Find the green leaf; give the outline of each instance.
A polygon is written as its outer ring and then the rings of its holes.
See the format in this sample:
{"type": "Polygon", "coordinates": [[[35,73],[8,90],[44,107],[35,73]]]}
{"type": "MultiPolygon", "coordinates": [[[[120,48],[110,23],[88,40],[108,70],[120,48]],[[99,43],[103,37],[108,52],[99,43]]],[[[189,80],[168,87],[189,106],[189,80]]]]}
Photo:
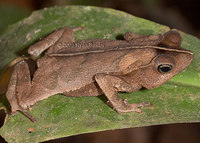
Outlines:
{"type": "Polygon", "coordinates": [[[0,33],[2,33],[2,31],[8,27],[8,25],[15,23],[21,19],[29,15],[31,13],[23,9],[9,5],[0,5],[0,18],[1,16],[0,23],[0,33]]]}
{"type": "MultiPolygon", "coordinates": [[[[0,134],[9,142],[39,142],[57,138],[86,133],[106,130],[145,126],[171,123],[194,122],[200,122],[200,48],[200,42],[197,38],[181,32],[183,38],[182,47],[190,50],[194,52],[195,56],[194,60],[188,68],[168,82],[158,88],[151,90],[142,90],[132,93],[121,93],[120,97],[129,99],[129,103],[136,103],[145,101],[149,101],[154,105],[151,107],[146,107],[142,108],[143,114],[134,113],[118,114],[106,105],[106,97],[102,95],[98,97],[66,97],[62,95],[55,95],[34,105],[30,113],[37,119],[37,123],[33,123],[22,114],[18,112],[14,115],[10,116],[8,120],[0,130],[0,134]]],[[[26,53],[26,49],[41,38],[59,28],[66,26],[74,27],[83,26],[84,30],[75,33],[75,39],[78,40],[93,38],[101,38],[114,39],[128,31],[143,34],[150,34],[163,33],[169,30],[168,27],[146,20],[132,16],[126,13],[107,8],[103,8],[82,6],[68,6],[66,7],[60,7],[48,8],[38,11],[33,12],[29,17],[9,27],[0,37],[1,42],[0,45],[1,50],[0,57],[0,75],[11,61],[23,53],[26,53]]],[[[9,105],[3,96],[0,103],[0,108],[9,105]]]]}

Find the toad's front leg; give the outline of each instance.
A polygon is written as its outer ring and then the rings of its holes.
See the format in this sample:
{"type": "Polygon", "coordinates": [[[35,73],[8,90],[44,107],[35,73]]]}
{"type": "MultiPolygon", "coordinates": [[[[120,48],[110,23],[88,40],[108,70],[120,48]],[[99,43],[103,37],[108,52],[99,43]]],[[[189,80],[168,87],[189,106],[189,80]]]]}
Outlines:
{"type": "Polygon", "coordinates": [[[7,98],[11,106],[11,110],[12,114],[16,112],[16,111],[20,111],[26,115],[30,120],[34,122],[37,121],[25,110],[27,109],[22,108],[19,104],[24,97],[25,99],[28,95],[29,96],[31,89],[31,82],[30,73],[28,65],[25,61],[19,61],[14,67],[13,73],[12,73],[10,81],[6,95],[7,98]]]}
{"type": "Polygon", "coordinates": [[[95,77],[95,79],[99,86],[101,88],[105,95],[108,99],[110,103],[110,104],[114,110],[115,110],[119,113],[133,112],[137,112],[141,113],[142,112],[139,108],[143,106],[147,106],[152,105],[148,102],[144,102],[136,104],[128,104],[126,100],[124,101],[121,99],[117,92],[118,91],[131,91],[135,88],[130,84],[129,84],[121,79],[115,76],[104,74],[97,74],[95,77]]]}

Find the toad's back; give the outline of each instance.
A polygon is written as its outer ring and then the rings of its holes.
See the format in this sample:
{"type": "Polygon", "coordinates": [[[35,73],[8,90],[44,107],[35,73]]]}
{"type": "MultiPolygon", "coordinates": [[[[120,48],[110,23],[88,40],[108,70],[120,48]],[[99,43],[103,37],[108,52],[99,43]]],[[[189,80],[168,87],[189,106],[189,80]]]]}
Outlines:
{"type": "Polygon", "coordinates": [[[96,73],[100,73],[119,72],[119,69],[118,64],[121,58],[128,52],[130,52],[130,50],[126,50],[124,51],[112,51],[104,53],[89,54],[73,56],[65,57],[53,57],[45,56],[42,58],[38,60],[38,68],[34,75],[34,77],[32,83],[32,94],[43,94],[43,97],[50,95],[48,94],[53,94],[66,92],[75,90],[85,86],[93,82],[94,82],[94,76],[96,73]]]}

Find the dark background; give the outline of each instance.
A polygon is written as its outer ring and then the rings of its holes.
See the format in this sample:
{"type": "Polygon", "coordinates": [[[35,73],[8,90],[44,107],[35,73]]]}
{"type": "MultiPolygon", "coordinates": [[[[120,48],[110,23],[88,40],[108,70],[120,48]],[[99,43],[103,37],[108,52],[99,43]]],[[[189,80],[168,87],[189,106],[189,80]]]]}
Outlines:
{"type": "MultiPolygon", "coordinates": [[[[172,28],[175,28],[200,38],[200,15],[199,0],[0,0],[0,34],[9,25],[16,22],[25,17],[29,15],[32,11],[46,7],[57,5],[69,5],[73,4],[82,5],[91,5],[104,7],[108,7],[124,11],[133,15],[154,21],[158,23],[166,25],[172,28]]],[[[101,132],[74,136],[50,141],[48,143],[66,142],[71,143],[102,143],[100,142],[107,143],[180,143],[200,143],[200,123],[194,123],[192,124],[183,124],[163,125],[147,127],[127,129],[101,132]]],[[[4,110],[0,110],[0,127],[2,126],[5,116],[4,110]]],[[[0,143],[6,142],[0,136],[0,143]]]]}

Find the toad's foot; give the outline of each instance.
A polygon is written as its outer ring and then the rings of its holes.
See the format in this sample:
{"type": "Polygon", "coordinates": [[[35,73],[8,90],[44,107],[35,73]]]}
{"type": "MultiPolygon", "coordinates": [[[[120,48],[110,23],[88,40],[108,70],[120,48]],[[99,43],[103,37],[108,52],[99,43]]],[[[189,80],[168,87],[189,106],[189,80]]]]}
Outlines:
{"type": "Polygon", "coordinates": [[[122,107],[114,109],[119,113],[123,113],[134,112],[142,113],[142,110],[138,108],[145,106],[149,106],[153,105],[149,102],[144,102],[133,104],[128,104],[126,99],[125,101],[124,99],[125,105],[122,107]]]}

